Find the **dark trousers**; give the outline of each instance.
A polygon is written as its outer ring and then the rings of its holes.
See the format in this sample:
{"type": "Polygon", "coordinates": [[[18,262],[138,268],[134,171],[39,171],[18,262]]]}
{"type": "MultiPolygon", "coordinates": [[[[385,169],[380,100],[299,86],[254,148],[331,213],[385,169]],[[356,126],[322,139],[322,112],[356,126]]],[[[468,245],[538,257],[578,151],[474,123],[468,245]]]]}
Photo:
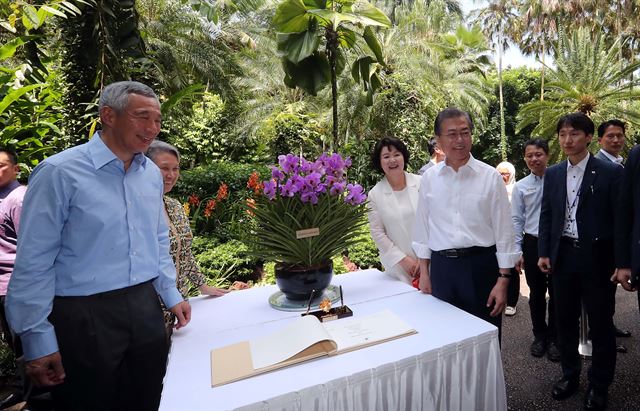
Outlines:
{"type": "Polygon", "coordinates": [[[511,269],[511,277],[509,281],[508,289],[507,294],[507,306],[516,307],[517,303],[519,299],[520,291],[520,278],[518,273],[515,269],[511,269]]]}
{"type": "Polygon", "coordinates": [[[156,292],[150,281],[139,285],[84,297],[56,297],[49,318],[55,329],[66,377],[62,384],[53,389],[54,409],[61,411],[158,410],[167,357],[167,343],[162,312],[156,292]]]}
{"type": "Polygon", "coordinates": [[[615,285],[609,280],[613,272],[613,247],[604,246],[594,246],[593,254],[589,255],[583,248],[575,248],[565,242],[561,242],[558,259],[551,275],[554,289],[558,341],[561,354],[561,363],[564,377],[575,379],[579,378],[581,367],[581,359],[578,351],[579,335],[579,320],[581,313],[581,305],[584,301],[587,314],[593,348],[591,366],[587,375],[590,384],[599,389],[607,389],[614,377],[616,357],[616,343],[613,322],[613,314],[615,302],[615,285]]]}
{"type": "Polygon", "coordinates": [[[549,276],[545,273],[541,272],[537,264],[538,260],[538,242],[537,237],[531,235],[525,234],[523,241],[523,249],[524,267],[526,280],[530,290],[529,304],[531,316],[533,331],[535,338],[552,341],[556,341],[555,310],[555,300],[553,296],[553,286],[549,276]],[[549,293],[548,312],[548,324],[546,320],[547,312],[547,301],[546,299],[547,289],[549,293]]]}
{"type": "Polygon", "coordinates": [[[450,258],[433,253],[431,254],[430,272],[432,295],[496,326],[501,333],[502,316],[491,317],[490,313],[493,307],[485,307],[490,293],[496,283],[499,269],[495,253],[495,247],[488,247],[486,252],[457,258],[450,258]]]}

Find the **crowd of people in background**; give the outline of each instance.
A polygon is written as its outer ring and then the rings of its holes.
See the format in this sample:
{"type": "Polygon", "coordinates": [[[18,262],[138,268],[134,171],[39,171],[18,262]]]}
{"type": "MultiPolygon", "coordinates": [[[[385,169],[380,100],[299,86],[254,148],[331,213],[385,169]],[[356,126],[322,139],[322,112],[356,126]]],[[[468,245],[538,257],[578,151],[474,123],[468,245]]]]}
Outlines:
{"type": "Polygon", "coordinates": [[[625,168],[621,155],[625,140],[625,123],[615,119],[602,123],[598,129],[598,141],[602,149],[594,156],[588,150],[596,130],[592,120],[582,113],[568,113],[558,121],[556,131],[560,147],[567,159],[548,168],[549,146],[545,140],[531,139],[525,143],[523,155],[530,174],[516,183],[514,166],[505,161],[494,168],[471,156],[473,121],[468,113],[453,107],[438,113],[434,127],[435,139],[429,142],[429,151],[433,160],[422,168],[417,206],[409,200],[417,176],[404,171],[410,158],[406,146],[398,139],[387,137],[380,140],[373,153],[373,165],[385,175],[370,193],[370,219],[372,236],[380,251],[386,271],[404,281],[411,280],[423,292],[433,295],[495,325],[501,332],[502,314],[515,315],[520,288],[519,275],[523,271],[530,290],[529,302],[533,337],[530,355],[560,362],[561,376],[553,385],[551,396],[557,400],[566,399],[576,392],[580,380],[579,321],[584,306],[593,350],[584,405],[585,410],[606,409],[609,385],[613,382],[617,352],[626,352],[624,345],[616,345],[616,336],[627,337],[631,333],[614,326],[616,282],[633,292],[640,267],[640,224],[638,220],[640,195],[638,183],[640,147],[635,147],[625,168]],[[413,230],[404,229],[413,220],[413,230]],[[405,252],[408,240],[413,248],[405,252]],[[414,269],[417,255],[419,270],[414,269]]]}
{"type": "MultiPolygon", "coordinates": [[[[549,146],[544,139],[527,140],[522,154],[530,174],[516,182],[514,166],[506,161],[493,167],[471,156],[474,122],[468,112],[448,107],[435,118],[434,137],[428,144],[430,160],[416,175],[406,171],[411,154],[402,141],[390,135],[378,141],[372,153],[372,167],[384,176],[369,192],[369,224],[385,273],[495,325],[502,336],[502,315],[516,315],[522,271],[528,284],[532,332],[531,355],[560,362],[561,375],[550,393],[558,401],[573,395],[578,387],[582,367],[578,350],[578,323],[583,306],[586,311],[593,351],[584,406],[588,411],[606,408],[608,388],[613,381],[617,351],[624,352],[615,340],[631,334],[614,326],[616,282],[629,291],[635,291],[640,262],[640,147],[633,148],[625,165],[621,154],[625,145],[625,123],[617,119],[600,124],[597,134],[601,150],[594,156],[588,150],[596,128],[586,114],[570,113],[558,120],[556,132],[565,160],[548,168],[549,146]]],[[[38,165],[30,176],[28,189],[17,181],[19,170],[16,153],[0,148],[0,325],[7,343],[21,360],[28,378],[23,392],[4,402],[24,399],[33,393],[33,384],[50,389],[55,410],[153,410],[158,408],[171,331],[189,324],[190,306],[185,297],[190,286],[210,296],[222,296],[228,291],[207,285],[191,252],[192,234],[182,204],[167,196],[179,178],[180,154],[174,146],[154,140],[160,131],[161,115],[157,95],[147,86],[134,82],[117,82],[106,87],[101,94],[99,108],[102,127],[89,142],[54,155],[38,165]]]]}

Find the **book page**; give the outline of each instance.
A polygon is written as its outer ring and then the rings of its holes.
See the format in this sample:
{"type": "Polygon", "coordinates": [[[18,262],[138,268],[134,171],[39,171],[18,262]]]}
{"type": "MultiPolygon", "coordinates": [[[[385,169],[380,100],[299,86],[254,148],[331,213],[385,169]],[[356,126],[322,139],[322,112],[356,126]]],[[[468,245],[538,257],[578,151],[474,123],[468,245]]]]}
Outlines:
{"type": "Polygon", "coordinates": [[[363,317],[353,317],[349,319],[343,319],[322,324],[331,338],[337,345],[338,349],[338,353],[368,346],[416,333],[414,329],[388,309],[374,314],[363,317]]]}
{"type": "Polygon", "coordinates": [[[329,336],[317,318],[311,315],[306,315],[292,322],[286,327],[264,337],[258,338],[249,342],[254,369],[265,368],[284,361],[290,358],[316,343],[324,340],[328,340],[329,336]]]}

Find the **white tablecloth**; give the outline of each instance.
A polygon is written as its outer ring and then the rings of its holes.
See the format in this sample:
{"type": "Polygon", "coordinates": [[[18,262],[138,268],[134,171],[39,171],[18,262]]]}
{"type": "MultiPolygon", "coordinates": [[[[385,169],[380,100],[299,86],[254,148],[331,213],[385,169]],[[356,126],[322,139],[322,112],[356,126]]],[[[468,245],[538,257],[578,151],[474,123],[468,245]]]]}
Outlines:
{"type": "Polygon", "coordinates": [[[418,334],[340,355],[318,359],[215,388],[211,388],[210,351],[215,348],[264,335],[282,327],[300,313],[276,311],[269,306],[267,297],[276,291],[275,287],[254,288],[232,293],[221,298],[192,298],[192,321],[188,326],[174,333],[160,409],[169,410],[319,410],[506,410],[506,396],[497,329],[489,324],[431,296],[421,294],[416,290],[375,270],[365,270],[334,277],[333,284],[343,286],[346,304],[359,316],[390,309],[417,330],[418,334]]]}

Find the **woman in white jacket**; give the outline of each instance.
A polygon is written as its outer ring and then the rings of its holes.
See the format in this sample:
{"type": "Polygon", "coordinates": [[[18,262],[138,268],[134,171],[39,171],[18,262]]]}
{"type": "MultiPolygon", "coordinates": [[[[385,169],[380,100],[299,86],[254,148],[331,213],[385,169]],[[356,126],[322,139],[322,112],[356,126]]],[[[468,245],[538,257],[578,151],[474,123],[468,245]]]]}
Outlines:
{"type": "Polygon", "coordinates": [[[413,278],[419,277],[419,270],[418,261],[412,249],[411,243],[415,213],[418,200],[418,193],[421,176],[405,172],[409,158],[409,154],[405,144],[397,138],[385,137],[376,144],[372,156],[373,168],[385,174],[383,179],[374,186],[368,194],[369,218],[371,235],[378,248],[381,261],[387,274],[411,285],[413,278]]]}

